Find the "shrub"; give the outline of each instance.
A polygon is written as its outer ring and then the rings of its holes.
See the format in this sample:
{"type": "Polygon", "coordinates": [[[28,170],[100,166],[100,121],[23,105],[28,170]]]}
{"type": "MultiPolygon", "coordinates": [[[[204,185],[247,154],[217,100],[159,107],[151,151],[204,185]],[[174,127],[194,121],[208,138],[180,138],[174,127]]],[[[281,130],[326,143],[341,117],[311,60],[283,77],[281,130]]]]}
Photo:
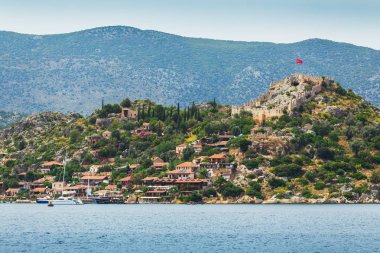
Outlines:
{"type": "Polygon", "coordinates": [[[367,144],[363,141],[356,140],[352,142],[351,143],[350,145],[352,150],[355,154],[355,156],[358,156],[359,152],[365,149],[366,145],[367,144]]]}
{"type": "Polygon", "coordinates": [[[220,190],[221,194],[225,197],[237,197],[241,195],[244,192],[242,188],[239,187],[234,185],[230,182],[228,182],[223,186],[222,186],[220,190]]]}
{"type": "Polygon", "coordinates": [[[71,131],[69,135],[70,141],[70,143],[77,143],[79,141],[80,137],[80,131],[77,129],[75,129],[71,131]]]}
{"type": "Polygon", "coordinates": [[[303,178],[300,178],[296,180],[300,183],[300,184],[304,186],[308,185],[309,181],[307,179],[303,178]]]}
{"type": "Polygon", "coordinates": [[[278,176],[283,177],[299,177],[303,175],[302,167],[300,165],[294,164],[282,164],[273,168],[273,173],[278,176]]]}
{"type": "Polygon", "coordinates": [[[123,107],[131,107],[131,100],[129,98],[125,98],[124,101],[123,99],[120,105],[123,107]]]}
{"type": "Polygon", "coordinates": [[[328,171],[332,171],[336,172],[341,169],[342,170],[347,172],[352,171],[356,171],[355,167],[351,164],[346,162],[341,161],[339,162],[328,162],[323,165],[322,164],[322,168],[328,171]]]}
{"type": "Polygon", "coordinates": [[[364,174],[360,172],[354,172],[350,174],[351,177],[355,179],[360,180],[367,179],[367,176],[364,174]]]}
{"type": "Polygon", "coordinates": [[[365,182],[364,184],[361,184],[361,185],[354,188],[353,191],[354,192],[360,194],[361,194],[368,191],[368,186],[365,182]]]}
{"type": "Polygon", "coordinates": [[[327,160],[334,160],[335,154],[336,154],[334,149],[333,149],[329,147],[321,147],[317,149],[317,156],[322,159],[327,160]]]}
{"type": "Polygon", "coordinates": [[[215,189],[210,187],[211,188],[209,188],[204,191],[203,192],[203,196],[208,197],[213,196],[211,197],[216,197],[217,195],[217,193],[215,189]]]}
{"type": "Polygon", "coordinates": [[[304,176],[305,176],[305,178],[311,182],[314,182],[316,177],[316,173],[317,174],[315,170],[311,171],[307,171],[304,176]]]}
{"type": "Polygon", "coordinates": [[[284,180],[277,178],[272,178],[268,180],[268,182],[270,186],[272,189],[280,187],[282,187],[286,186],[286,182],[284,180]]]}
{"type": "Polygon", "coordinates": [[[112,105],[113,104],[105,104],[103,108],[97,111],[98,116],[102,118],[106,118],[109,113],[119,113],[121,112],[121,108],[120,105],[116,104],[112,105]]]}
{"type": "Polygon", "coordinates": [[[355,198],[352,192],[344,192],[343,195],[347,200],[354,200],[355,198]]]}
{"type": "Polygon", "coordinates": [[[378,150],[380,150],[380,135],[377,136],[372,139],[372,143],[373,142],[375,148],[378,150]]]}
{"type": "Polygon", "coordinates": [[[307,198],[312,198],[313,196],[313,195],[309,189],[303,189],[301,193],[302,197],[307,198]]]}
{"type": "Polygon", "coordinates": [[[246,139],[242,137],[237,137],[239,138],[234,138],[229,141],[228,144],[230,146],[235,147],[239,147],[242,152],[246,152],[251,144],[252,142],[247,139],[246,139]]]}
{"type": "Polygon", "coordinates": [[[195,152],[193,147],[189,146],[190,147],[186,147],[183,152],[183,160],[185,161],[189,161],[192,156],[193,156],[195,152]]]}
{"type": "Polygon", "coordinates": [[[254,197],[259,199],[263,199],[263,197],[260,191],[258,191],[252,188],[248,188],[245,193],[247,195],[251,197],[254,197]]]}
{"type": "Polygon", "coordinates": [[[317,190],[323,190],[325,187],[326,189],[326,187],[325,183],[321,182],[317,182],[316,184],[315,182],[314,188],[317,190]]]}
{"type": "Polygon", "coordinates": [[[255,160],[246,160],[241,163],[244,164],[247,168],[247,169],[251,170],[257,168],[258,168],[259,162],[255,160]]]}
{"type": "Polygon", "coordinates": [[[259,182],[255,181],[250,181],[252,182],[249,182],[250,189],[251,187],[252,189],[257,191],[261,191],[261,186],[259,182]]]}
{"type": "Polygon", "coordinates": [[[202,197],[198,192],[195,191],[191,192],[191,193],[188,198],[188,201],[195,202],[202,202],[202,197]]]}
{"type": "Polygon", "coordinates": [[[376,184],[380,183],[380,169],[377,169],[373,171],[371,176],[370,179],[371,182],[376,184]]]}
{"type": "Polygon", "coordinates": [[[313,125],[313,130],[317,135],[321,136],[325,136],[329,134],[332,129],[331,128],[331,124],[328,122],[318,122],[313,125]]]}

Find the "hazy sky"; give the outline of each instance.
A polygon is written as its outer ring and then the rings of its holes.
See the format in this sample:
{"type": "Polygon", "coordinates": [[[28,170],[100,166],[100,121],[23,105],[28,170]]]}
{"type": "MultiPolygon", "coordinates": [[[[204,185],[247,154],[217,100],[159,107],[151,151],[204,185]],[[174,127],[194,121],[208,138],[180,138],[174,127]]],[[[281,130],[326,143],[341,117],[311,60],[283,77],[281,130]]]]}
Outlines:
{"type": "Polygon", "coordinates": [[[49,34],[76,31],[100,26],[117,25],[125,25],[145,29],[149,29],[187,36],[232,40],[286,42],[292,42],[312,38],[322,38],[351,43],[380,49],[380,0],[133,0],[0,0],[0,30],[37,34],[49,34]]]}

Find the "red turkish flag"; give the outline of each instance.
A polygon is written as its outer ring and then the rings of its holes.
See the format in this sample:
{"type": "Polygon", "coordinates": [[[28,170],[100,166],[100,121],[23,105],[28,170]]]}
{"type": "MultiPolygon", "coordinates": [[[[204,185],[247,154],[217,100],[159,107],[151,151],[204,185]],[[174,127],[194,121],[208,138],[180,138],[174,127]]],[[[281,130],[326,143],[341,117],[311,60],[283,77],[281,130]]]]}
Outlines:
{"type": "Polygon", "coordinates": [[[302,60],[297,58],[296,61],[297,64],[303,64],[303,61],[302,60]]]}

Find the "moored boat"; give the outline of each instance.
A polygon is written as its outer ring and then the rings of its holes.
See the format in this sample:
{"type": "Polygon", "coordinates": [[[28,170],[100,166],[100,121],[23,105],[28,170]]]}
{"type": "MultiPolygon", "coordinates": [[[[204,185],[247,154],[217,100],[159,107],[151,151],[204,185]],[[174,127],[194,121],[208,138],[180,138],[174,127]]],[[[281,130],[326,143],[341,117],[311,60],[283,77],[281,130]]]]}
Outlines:
{"type": "Polygon", "coordinates": [[[99,204],[124,204],[124,200],[122,196],[104,196],[96,198],[96,203],[99,204]]]}
{"type": "Polygon", "coordinates": [[[48,203],[50,204],[51,203],[54,205],[83,205],[83,203],[80,198],[76,198],[71,196],[67,197],[64,196],[65,173],[66,171],[66,155],[63,164],[64,164],[63,169],[63,178],[62,191],[62,195],[57,199],[52,200],[48,203]]]}
{"type": "Polygon", "coordinates": [[[53,205],[83,205],[83,201],[82,203],[81,199],[72,197],[66,197],[62,196],[57,199],[50,201],[53,205]]]}
{"type": "Polygon", "coordinates": [[[50,198],[48,197],[44,197],[40,198],[37,198],[36,201],[37,204],[45,204],[49,203],[50,198]]]}

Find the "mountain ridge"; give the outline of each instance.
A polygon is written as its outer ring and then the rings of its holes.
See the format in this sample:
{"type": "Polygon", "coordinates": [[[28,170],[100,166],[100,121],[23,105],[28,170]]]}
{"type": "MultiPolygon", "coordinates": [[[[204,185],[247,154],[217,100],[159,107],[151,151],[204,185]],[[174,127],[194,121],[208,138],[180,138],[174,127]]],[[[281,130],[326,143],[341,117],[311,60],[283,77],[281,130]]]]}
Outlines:
{"type": "Polygon", "coordinates": [[[246,42],[187,37],[149,30],[121,26],[96,28],[70,33],[50,35],[28,35],[10,32],[0,32],[0,44],[4,51],[0,55],[0,88],[2,92],[0,105],[6,110],[28,113],[46,111],[72,111],[87,114],[100,105],[102,98],[111,103],[118,101],[127,96],[136,99],[150,98],[167,105],[179,102],[183,105],[215,99],[225,104],[241,104],[265,91],[268,83],[279,80],[292,73],[299,72],[320,76],[330,76],[357,92],[368,100],[379,106],[380,70],[377,64],[380,60],[380,51],[351,44],[320,39],[310,39],[294,43],[246,42]],[[296,57],[304,59],[304,65],[298,66],[293,62],[296,57]]]}
{"type": "Polygon", "coordinates": [[[96,30],[119,29],[134,30],[142,32],[150,32],[162,34],[189,39],[216,41],[219,42],[258,43],[261,43],[277,45],[286,45],[303,43],[304,42],[315,41],[334,42],[332,43],[344,44],[359,47],[376,51],[380,51],[380,49],[377,49],[366,46],[359,45],[347,42],[341,41],[335,41],[330,39],[322,38],[315,37],[301,40],[292,42],[278,42],[262,41],[258,41],[252,40],[252,41],[225,39],[218,39],[202,37],[194,37],[182,35],[175,34],[173,33],[156,30],[150,29],[143,29],[135,27],[122,25],[112,25],[110,26],[106,26],[96,27],[79,30],[69,32],[46,34],[28,33],[18,32],[7,30],[0,30],[0,34],[3,33],[7,33],[19,35],[36,36],[41,36],[46,37],[50,36],[75,34],[85,32],[96,30]]]}

